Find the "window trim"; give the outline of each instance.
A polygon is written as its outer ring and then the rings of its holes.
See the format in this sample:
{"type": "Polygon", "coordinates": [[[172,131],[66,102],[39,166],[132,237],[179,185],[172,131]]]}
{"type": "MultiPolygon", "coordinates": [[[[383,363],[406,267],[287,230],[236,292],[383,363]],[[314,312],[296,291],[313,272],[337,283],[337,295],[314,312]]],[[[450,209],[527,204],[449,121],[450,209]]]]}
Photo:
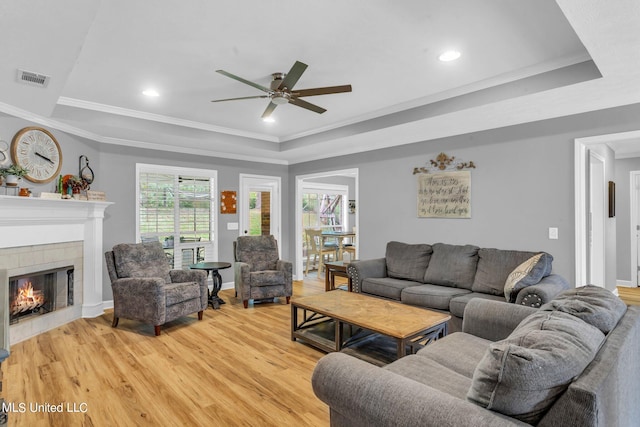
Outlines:
{"type": "Polygon", "coordinates": [[[212,193],[211,201],[213,226],[211,231],[213,234],[213,240],[211,241],[212,249],[212,259],[206,260],[218,260],[218,246],[219,242],[218,225],[219,221],[218,214],[218,201],[217,196],[218,192],[217,188],[218,184],[217,170],[162,165],[154,164],[136,163],[135,186],[135,198],[134,202],[135,208],[135,241],[140,243],[140,207],[138,202],[140,199],[140,173],[153,173],[177,175],[200,176],[206,177],[212,180],[211,189],[212,193]]]}
{"type": "Polygon", "coordinates": [[[301,198],[305,193],[314,192],[323,192],[327,193],[338,194],[342,196],[341,207],[342,226],[344,230],[350,230],[352,226],[349,225],[348,208],[348,200],[349,188],[347,185],[318,183],[312,182],[305,182],[301,187],[301,198]]]}

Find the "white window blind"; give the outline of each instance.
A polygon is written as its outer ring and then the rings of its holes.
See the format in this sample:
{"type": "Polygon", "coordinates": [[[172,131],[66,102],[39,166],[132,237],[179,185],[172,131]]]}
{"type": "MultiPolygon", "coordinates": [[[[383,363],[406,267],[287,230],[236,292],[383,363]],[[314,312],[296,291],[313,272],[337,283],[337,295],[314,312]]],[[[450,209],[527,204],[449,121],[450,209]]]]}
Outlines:
{"type": "Polygon", "coordinates": [[[161,241],[173,268],[187,268],[191,264],[213,258],[212,253],[214,238],[214,178],[210,176],[201,176],[188,170],[180,171],[167,168],[168,172],[159,172],[157,167],[138,167],[138,230],[141,241],[161,241]]]}

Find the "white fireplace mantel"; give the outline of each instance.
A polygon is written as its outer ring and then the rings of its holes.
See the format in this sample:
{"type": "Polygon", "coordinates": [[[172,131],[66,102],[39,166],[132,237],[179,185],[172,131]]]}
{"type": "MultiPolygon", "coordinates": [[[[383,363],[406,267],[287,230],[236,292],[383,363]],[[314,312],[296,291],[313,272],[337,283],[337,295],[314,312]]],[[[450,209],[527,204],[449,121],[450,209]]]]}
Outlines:
{"type": "Polygon", "coordinates": [[[62,200],[9,196],[0,196],[0,249],[77,241],[83,241],[83,282],[82,317],[96,317],[104,313],[102,295],[102,261],[103,219],[106,208],[113,203],[101,201],[62,200]]]}

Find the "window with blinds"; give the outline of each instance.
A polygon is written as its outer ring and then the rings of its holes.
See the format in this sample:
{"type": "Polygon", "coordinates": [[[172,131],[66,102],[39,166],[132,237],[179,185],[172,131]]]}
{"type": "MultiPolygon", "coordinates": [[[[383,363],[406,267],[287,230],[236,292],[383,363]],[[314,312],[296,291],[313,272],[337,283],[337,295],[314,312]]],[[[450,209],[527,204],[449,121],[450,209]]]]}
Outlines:
{"type": "Polygon", "coordinates": [[[161,241],[173,268],[187,268],[191,264],[213,258],[211,254],[214,238],[214,176],[202,176],[188,169],[168,168],[164,167],[160,169],[150,166],[138,168],[138,230],[141,242],[161,241]]]}

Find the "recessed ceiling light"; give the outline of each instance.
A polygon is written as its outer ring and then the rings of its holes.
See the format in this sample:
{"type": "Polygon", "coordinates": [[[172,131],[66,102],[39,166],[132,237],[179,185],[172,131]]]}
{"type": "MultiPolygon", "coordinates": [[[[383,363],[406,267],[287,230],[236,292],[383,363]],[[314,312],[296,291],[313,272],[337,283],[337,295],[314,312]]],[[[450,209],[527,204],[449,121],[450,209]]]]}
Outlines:
{"type": "Polygon", "coordinates": [[[441,61],[446,62],[457,60],[456,59],[460,58],[461,54],[459,51],[453,50],[449,50],[444,52],[437,58],[441,61]]]}
{"type": "Polygon", "coordinates": [[[147,89],[142,92],[145,96],[152,97],[157,97],[161,95],[154,89],[150,88],[151,89],[147,89]]]}
{"type": "Polygon", "coordinates": [[[273,117],[269,116],[270,117],[266,117],[262,119],[264,122],[269,123],[274,123],[275,121],[275,119],[273,117]]]}

